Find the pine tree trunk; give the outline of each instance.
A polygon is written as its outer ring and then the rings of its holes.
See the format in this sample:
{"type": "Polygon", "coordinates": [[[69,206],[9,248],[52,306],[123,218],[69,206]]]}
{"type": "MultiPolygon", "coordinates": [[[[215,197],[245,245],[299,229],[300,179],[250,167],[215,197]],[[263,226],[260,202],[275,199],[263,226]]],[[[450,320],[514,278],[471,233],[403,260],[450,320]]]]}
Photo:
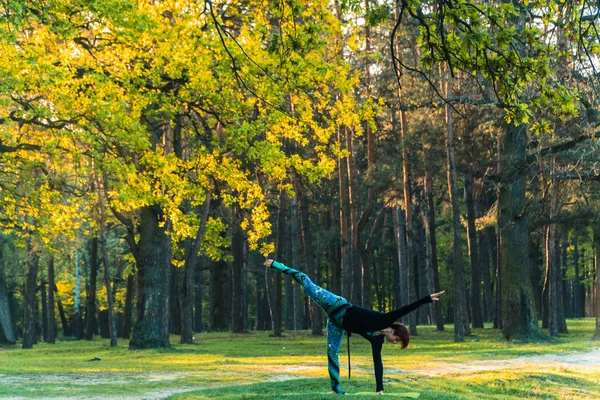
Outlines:
{"type": "Polygon", "coordinates": [[[116,320],[114,310],[114,297],[111,282],[109,258],[108,257],[108,252],[104,227],[104,223],[102,220],[101,225],[101,245],[103,257],[104,275],[104,280],[107,297],[108,322],[110,339],[110,347],[117,347],[117,331],[116,320]]]}
{"type": "Polygon", "coordinates": [[[595,317],[596,327],[595,332],[593,336],[593,340],[600,341],[600,229],[598,226],[599,221],[597,219],[594,223],[593,233],[594,249],[594,276],[593,283],[594,303],[593,316],[595,317]]]}
{"type": "Polygon", "coordinates": [[[466,289],[464,279],[464,271],[462,251],[460,214],[460,210],[458,202],[457,177],[455,157],[455,151],[452,116],[452,109],[447,104],[446,108],[447,138],[447,168],[448,188],[452,211],[453,219],[453,252],[454,274],[454,340],[457,342],[463,342],[465,336],[470,335],[470,328],[468,323],[468,319],[466,297],[466,289]]]}
{"type": "Polygon", "coordinates": [[[122,339],[130,339],[132,323],[133,305],[133,300],[135,288],[135,274],[131,273],[127,278],[126,293],[122,331],[122,339]]]}
{"type": "Polygon", "coordinates": [[[496,269],[492,269],[492,262],[491,241],[495,239],[492,227],[487,227],[482,232],[480,236],[479,246],[480,250],[480,263],[481,267],[484,298],[483,300],[484,310],[484,321],[489,322],[493,321],[493,306],[494,302],[491,271],[496,269]]]}
{"type": "Polygon", "coordinates": [[[199,216],[200,224],[193,242],[189,239],[187,244],[184,266],[180,308],[181,312],[181,335],[180,342],[183,344],[189,344],[193,343],[193,337],[194,329],[193,325],[194,319],[194,312],[195,294],[194,286],[196,282],[195,275],[198,263],[201,244],[205,234],[207,221],[210,209],[210,205],[212,197],[212,190],[207,190],[202,210],[199,216]]]}
{"type": "Polygon", "coordinates": [[[16,344],[16,333],[14,329],[14,325],[13,314],[11,308],[7,291],[4,254],[4,245],[5,243],[4,238],[0,237],[0,343],[16,344]]]}
{"type": "Polygon", "coordinates": [[[483,328],[483,318],[481,292],[481,268],[478,251],[477,234],[475,224],[476,215],[473,194],[473,176],[470,170],[465,176],[464,188],[467,219],[467,229],[468,247],[471,269],[470,301],[471,305],[472,323],[472,328],[483,328]]]}
{"type": "MultiPolygon", "coordinates": [[[[300,260],[300,249],[299,245],[301,242],[298,226],[298,214],[297,195],[294,195],[290,203],[290,223],[291,259],[292,265],[297,266],[298,270],[302,271],[300,260]]],[[[303,329],[304,321],[303,307],[305,295],[298,284],[294,280],[293,285],[294,317],[295,315],[295,329],[299,330],[303,329]]]]}
{"type": "Polygon", "coordinates": [[[73,331],[73,335],[79,340],[83,339],[84,334],[83,329],[83,321],[81,313],[81,288],[82,274],[81,261],[78,248],[76,249],[75,264],[75,282],[74,299],[74,303],[73,326],[72,324],[73,331]]]}
{"type": "Polygon", "coordinates": [[[39,288],[41,299],[41,305],[42,309],[41,313],[42,319],[42,340],[47,343],[48,341],[48,321],[47,298],[47,288],[46,284],[43,280],[39,288]]]}
{"type": "MultiPolygon", "coordinates": [[[[349,190],[348,179],[347,158],[338,158],[338,174],[339,180],[340,202],[339,211],[341,243],[341,257],[342,289],[342,296],[350,300],[352,293],[353,274],[350,242],[350,232],[349,228],[350,208],[348,188],[349,190]]],[[[338,141],[343,148],[343,141],[338,128],[338,141]]]]}
{"type": "Polygon", "coordinates": [[[572,253],[574,269],[573,292],[573,300],[574,318],[581,318],[584,316],[585,292],[584,288],[581,282],[580,276],[579,253],[579,249],[577,237],[574,237],[573,242],[573,253],[572,253]]]}
{"type": "Polygon", "coordinates": [[[84,340],[93,340],[94,329],[96,322],[96,291],[97,281],[98,259],[98,237],[93,237],[90,242],[90,251],[89,258],[90,270],[88,280],[86,302],[86,324],[84,336],[84,340]]]}
{"type": "Polygon", "coordinates": [[[231,248],[232,252],[233,260],[231,264],[232,276],[232,331],[235,333],[239,333],[245,331],[243,309],[243,298],[244,294],[243,287],[242,276],[244,260],[244,236],[238,221],[235,221],[235,226],[232,227],[233,231],[231,248]]]}
{"type": "MultiPolygon", "coordinates": [[[[195,292],[194,297],[194,332],[201,332],[204,330],[203,309],[204,279],[204,274],[202,258],[199,256],[195,266],[195,279],[194,288],[195,292]]],[[[258,287],[258,281],[257,283],[257,289],[258,287]]]]}
{"type": "MultiPolygon", "coordinates": [[[[316,285],[320,285],[320,275],[315,263],[312,237],[309,216],[307,200],[304,194],[304,191],[295,172],[292,175],[292,180],[297,197],[300,210],[301,234],[307,270],[307,273],[316,285]]],[[[312,335],[322,335],[322,325],[321,312],[318,306],[312,301],[310,301],[310,316],[312,331],[312,335]]]]}
{"type": "MultiPolygon", "coordinates": [[[[400,308],[401,306],[409,304],[408,289],[408,270],[407,259],[406,236],[406,223],[404,210],[398,207],[393,210],[394,214],[393,221],[396,246],[396,251],[398,259],[398,268],[394,275],[395,295],[395,308],[400,308]]],[[[408,316],[405,316],[401,319],[404,324],[408,324],[408,316]]]]}
{"type": "MultiPolygon", "coordinates": [[[[429,160],[427,155],[428,151],[424,150],[425,178],[425,195],[427,207],[426,214],[426,222],[425,227],[428,240],[429,250],[431,277],[432,275],[433,293],[441,292],[440,283],[437,249],[435,207],[433,191],[433,180],[429,160]]],[[[441,303],[438,301],[433,303],[434,318],[437,331],[444,331],[444,323],[441,311],[441,303]]]]}
{"type": "Polygon", "coordinates": [[[24,311],[23,328],[23,336],[22,349],[31,349],[36,341],[35,310],[36,299],[37,279],[39,264],[39,250],[32,244],[30,239],[27,244],[27,259],[28,271],[25,286],[24,300],[23,307],[24,311]]]}
{"type": "Polygon", "coordinates": [[[226,331],[228,328],[228,324],[231,307],[230,298],[229,294],[231,289],[226,286],[229,279],[227,272],[227,264],[223,261],[211,262],[210,275],[210,323],[212,331],[226,331]]]}
{"type": "Polygon", "coordinates": [[[135,349],[169,347],[169,299],[171,256],[171,241],[166,232],[166,226],[161,226],[162,211],[156,206],[145,206],[140,211],[140,235],[137,252],[138,290],[136,298],[136,318],[132,338],[129,343],[129,349],[135,349]]]}
{"type": "Polygon", "coordinates": [[[54,294],[56,289],[55,288],[55,271],[54,256],[51,254],[48,261],[48,269],[47,273],[48,277],[48,287],[47,306],[48,330],[47,343],[53,344],[56,342],[57,332],[57,327],[55,311],[55,298],[54,294]]]}

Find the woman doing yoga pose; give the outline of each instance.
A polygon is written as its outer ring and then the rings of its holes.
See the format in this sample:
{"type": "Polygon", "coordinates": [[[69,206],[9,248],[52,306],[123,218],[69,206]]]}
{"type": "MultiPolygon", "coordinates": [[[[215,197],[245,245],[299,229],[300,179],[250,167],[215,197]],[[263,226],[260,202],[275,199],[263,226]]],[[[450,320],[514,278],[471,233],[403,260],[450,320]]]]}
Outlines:
{"type": "Polygon", "coordinates": [[[390,312],[383,313],[350,304],[345,298],[336,295],[312,283],[306,274],[291,268],[268,258],[264,264],[268,267],[276,269],[290,276],[301,285],[309,297],[328,315],[327,338],[328,367],[332,389],[335,393],[344,394],[340,382],[340,370],[338,356],[342,342],[344,331],[359,334],[371,343],[376,382],[376,390],[377,394],[383,394],[383,366],[381,358],[381,349],[385,338],[392,343],[401,343],[402,348],[406,348],[410,339],[408,328],[396,320],[424,304],[439,300],[444,291],[429,295],[413,303],[390,312]]]}

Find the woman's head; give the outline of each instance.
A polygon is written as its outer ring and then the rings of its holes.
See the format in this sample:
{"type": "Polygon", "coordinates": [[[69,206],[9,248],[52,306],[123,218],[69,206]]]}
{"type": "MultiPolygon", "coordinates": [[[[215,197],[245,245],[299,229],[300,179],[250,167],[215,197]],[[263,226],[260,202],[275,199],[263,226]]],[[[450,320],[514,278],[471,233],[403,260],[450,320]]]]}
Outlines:
{"type": "Polygon", "coordinates": [[[394,322],[391,327],[391,331],[389,335],[386,336],[389,342],[401,344],[401,348],[403,349],[407,347],[409,343],[410,339],[410,334],[409,330],[406,326],[399,322],[394,322]]]}

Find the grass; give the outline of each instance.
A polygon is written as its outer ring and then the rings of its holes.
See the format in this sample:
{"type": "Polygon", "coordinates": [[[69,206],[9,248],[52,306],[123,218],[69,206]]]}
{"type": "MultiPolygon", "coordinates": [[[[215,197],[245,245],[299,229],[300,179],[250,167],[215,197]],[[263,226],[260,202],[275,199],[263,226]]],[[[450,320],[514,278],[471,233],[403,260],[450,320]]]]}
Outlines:
{"type": "MultiPolygon", "coordinates": [[[[83,341],[61,341],[53,345],[41,343],[29,351],[16,347],[0,349],[0,397],[49,398],[138,398],[145,397],[178,399],[298,399],[309,400],[336,397],[330,393],[327,375],[324,337],[312,337],[308,332],[290,333],[281,338],[270,337],[268,333],[254,332],[246,334],[214,333],[197,334],[194,345],[178,345],[178,337],[172,337],[173,348],[157,350],[128,351],[126,341],[121,341],[118,348],[109,348],[107,340],[83,341]]],[[[433,327],[420,326],[408,349],[404,350],[392,345],[384,345],[384,380],[387,397],[401,398],[417,391],[422,399],[583,399],[600,398],[600,360],[592,365],[580,366],[574,363],[561,365],[533,358],[541,355],[589,352],[600,346],[590,340],[594,330],[594,321],[590,319],[568,321],[570,334],[551,340],[532,343],[507,343],[501,340],[499,332],[490,328],[474,330],[464,343],[454,343],[450,325],[445,332],[436,332],[433,327]]],[[[345,343],[340,354],[344,389],[357,399],[373,399],[374,383],[369,343],[354,335],[351,339],[352,355],[352,379],[348,381],[345,343]]]]}

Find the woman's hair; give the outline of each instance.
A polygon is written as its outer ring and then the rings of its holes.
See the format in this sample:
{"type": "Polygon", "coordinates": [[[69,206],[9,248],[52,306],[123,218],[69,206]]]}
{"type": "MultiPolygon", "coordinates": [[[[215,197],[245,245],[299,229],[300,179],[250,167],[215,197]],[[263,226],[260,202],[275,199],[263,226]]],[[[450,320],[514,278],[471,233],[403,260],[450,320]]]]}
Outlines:
{"type": "Polygon", "coordinates": [[[410,339],[410,334],[409,330],[406,326],[399,322],[394,322],[391,327],[393,330],[395,335],[399,337],[399,340],[401,344],[401,348],[403,349],[407,347],[409,343],[410,339]]]}

